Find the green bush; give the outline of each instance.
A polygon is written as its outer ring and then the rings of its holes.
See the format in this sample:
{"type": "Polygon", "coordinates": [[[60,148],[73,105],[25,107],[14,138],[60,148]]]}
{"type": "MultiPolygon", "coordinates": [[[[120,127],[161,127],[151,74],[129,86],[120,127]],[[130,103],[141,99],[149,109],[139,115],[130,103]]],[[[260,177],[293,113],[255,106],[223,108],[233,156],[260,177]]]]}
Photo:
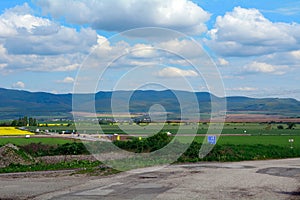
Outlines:
{"type": "Polygon", "coordinates": [[[278,125],[277,128],[280,129],[284,129],[283,125],[278,125]]]}
{"type": "Polygon", "coordinates": [[[160,149],[168,144],[172,139],[173,138],[169,136],[165,133],[158,133],[151,137],[140,140],[137,138],[133,138],[132,140],[128,141],[115,141],[114,144],[120,148],[130,151],[138,153],[145,152],[152,152],[157,150],[160,149]]]}
{"type": "Polygon", "coordinates": [[[23,146],[19,147],[22,149],[26,152],[36,157],[40,156],[44,156],[63,155],[74,155],[89,154],[89,151],[88,151],[83,143],[73,142],[75,143],[68,143],[60,145],[53,146],[40,143],[33,143],[23,146]]]}
{"type": "Polygon", "coordinates": [[[83,143],[77,143],[73,142],[75,143],[68,143],[61,145],[60,145],[53,151],[55,155],[75,155],[86,154],[90,154],[83,143]]]}

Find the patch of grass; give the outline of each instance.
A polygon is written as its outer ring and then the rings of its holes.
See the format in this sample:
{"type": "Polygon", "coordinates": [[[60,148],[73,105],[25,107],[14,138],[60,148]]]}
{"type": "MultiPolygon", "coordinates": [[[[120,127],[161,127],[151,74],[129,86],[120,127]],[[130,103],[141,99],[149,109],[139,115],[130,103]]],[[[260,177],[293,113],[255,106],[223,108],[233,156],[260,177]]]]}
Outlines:
{"type": "Polygon", "coordinates": [[[105,176],[120,173],[118,172],[122,172],[121,171],[111,168],[107,167],[103,165],[98,165],[100,166],[89,168],[84,168],[74,173],[75,174],[86,174],[90,176],[105,176]]]}
{"type": "Polygon", "coordinates": [[[9,143],[19,146],[22,146],[27,145],[33,143],[39,143],[49,145],[60,145],[72,142],[73,141],[78,141],[76,140],[60,138],[32,138],[34,137],[28,138],[17,138],[11,137],[9,138],[0,138],[0,146],[2,146],[9,143]]]}
{"type": "Polygon", "coordinates": [[[99,166],[102,163],[99,161],[94,161],[94,162],[83,160],[78,160],[80,161],[63,162],[52,164],[38,163],[31,165],[11,164],[7,167],[3,168],[0,168],[0,173],[6,173],[23,172],[42,171],[58,170],[71,169],[81,169],[90,170],[94,168],[99,166]]]}

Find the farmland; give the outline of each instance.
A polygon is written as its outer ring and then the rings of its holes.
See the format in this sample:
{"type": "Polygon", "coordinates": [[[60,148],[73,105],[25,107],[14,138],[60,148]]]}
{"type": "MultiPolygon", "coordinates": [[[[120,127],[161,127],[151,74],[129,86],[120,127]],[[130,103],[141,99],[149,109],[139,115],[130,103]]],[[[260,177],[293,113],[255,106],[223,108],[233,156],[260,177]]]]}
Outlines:
{"type": "MultiPolygon", "coordinates": [[[[95,135],[104,133],[105,134],[126,134],[134,136],[141,136],[145,138],[159,132],[162,133],[170,132],[174,137],[176,133],[180,134],[176,138],[179,142],[186,143],[196,132],[195,142],[203,143],[209,128],[210,128],[209,134],[214,135],[222,134],[218,136],[217,145],[273,145],[283,147],[290,147],[291,145],[295,148],[300,147],[300,125],[296,124],[290,129],[287,123],[267,123],[225,122],[222,130],[214,129],[215,124],[217,128],[220,124],[200,123],[142,123],[138,125],[134,123],[133,124],[125,123],[115,123],[100,125],[89,122],[81,122],[79,131],[74,124],[70,124],[63,122],[54,124],[48,123],[48,126],[25,127],[32,131],[39,129],[42,133],[46,131],[52,133],[52,136],[48,138],[45,134],[42,139],[33,137],[29,138],[9,138],[5,137],[0,139],[0,145],[11,143],[20,146],[27,145],[31,143],[40,143],[50,145],[61,145],[67,143],[71,143],[77,140],[73,140],[63,137],[71,135],[61,135],[57,138],[54,136],[65,131],[76,131],[81,134],[86,135],[92,134],[95,135]],[[293,139],[293,143],[289,143],[289,139],[293,139]]],[[[33,134],[30,132],[21,130],[10,127],[1,127],[0,132],[4,135],[13,136],[18,133],[22,135],[33,134]]]]}
{"type": "Polygon", "coordinates": [[[21,130],[14,127],[0,127],[0,136],[11,136],[26,135],[34,135],[33,133],[25,130],[21,130]]]}
{"type": "MultiPolygon", "coordinates": [[[[79,123],[80,127],[79,132],[83,133],[92,134],[102,133],[109,134],[140,134],[151,135],[160,131],[168,131],[176,134],[179,128],[183,131],[180,132],[184,134],[189,134],[194,133],[196,129],[198,134],[206,134],[210,124],[208,123],[148,123],[142,123],[138,125],[137,124],[119,123],[103,124],[99,125],[87,122],[79,123]]],[[[288,129],[287,123],[232,123],[224,123],[222,130],[222,134],[239,134],[262,135],[295,135],[300,134],[300,125],[295,125],[292,129],[288,129]],[[278,129],[278,126],[282,126],[282,129],[278,129]]],[[[58,126],[38,127],[28,127],[29,129],[34,130],[38,128],[41,130],[48,130],[52,132],[59,132],[65,130],[76,130],[75,124],[70,124],[69,126],[57,125],[58,126]]],[[[211,123],[212,127],[222,125],[214,123],[216,124],[212,124],[211,123]]],[[[220,132],[217,129],[216,132],[220,132]]]]}
{"type": "MultiPolygon", "coordinates": [[[[80,130],[73,124],[58,123],[55,125],[45,126],[25,127],[32,131],[38,129],[40,133],[27,139],[25,136],[13,137],[4,136],[0,138],[0,146],[11,143],[20,147],[26,152],[33,156],[82,155],[86,155],[90,153],[81,142],[75,134],[58,134],[68,130],[73,130],[80,134],[81,139],[87,138],[93,136],[96,140],[85,142],[97,151],[98,147],[101,153],[112,153],[108,144],[106,147],[106,142],[97,141],[97,134],[128,134],[132,136],[142,137],[144,139],[135,139],[127,141],[115,141],[114,144],[120,148],[133,152],[139,153],[143,152],[145,153],[154,151],[163,147],[173,139],[165,134],[170,131],[177,141],[178,149],[184,146],[184,143],[191,142],[191,137],[195,137],[189,147],[183,155],[178,158],[177,162],[216,161],[234,161],[264,159],[272,159],[298,157],[300,156],[300,128],[298,124],[294,124],[292,128],[286,123],[225,123],[223,129],[214,129],[221,124],[199,123],[142,123],[138,125],[134,123],[130,124],[126,123],[115,123],[100,125],[90,122],[81,122],[80,130]],[[203,143],[207,143],[206,138],[206,134],[210,128],[209,135],[217,135],[217,143],[209,154],[203,158],[199,158],[199,151],[203,143]],[[293,138],[293,142],[288,142],[293,138]]],[[[130,163],[135,163],[137,167],[141,167],[150,166],[158,163],[162,164],[169,161],[163,158],[156,161],[146,160],[118,159],[113,161],[116,165],[121,166],[125,169],[129,169],[130,163]]],[[[4,170],[13,171],[25,170],[28,168],[21,166],[17,166],[10,169],[10,167],[4,170]]],[[[61,162],[59,165],[65,166],[61,162]]],[[[10,128],[12,132],[15,130],[10,128]]]]}

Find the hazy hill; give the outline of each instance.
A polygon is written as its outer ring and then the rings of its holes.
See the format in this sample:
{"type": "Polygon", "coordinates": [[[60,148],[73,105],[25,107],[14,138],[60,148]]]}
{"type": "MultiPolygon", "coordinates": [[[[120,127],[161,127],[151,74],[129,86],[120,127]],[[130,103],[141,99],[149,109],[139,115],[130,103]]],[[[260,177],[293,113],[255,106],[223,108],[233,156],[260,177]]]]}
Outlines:
{"type": "Polygon", "coordinates": [[[30,92],[18,90],[14,90],[4,89],[0,88],[0,119],[7,118],[12,118],[26,115],[43,116],[56,115],[60,115],[71,111],[72,94],[53,94],[41,92],[30,92]]]}
{"type": "MultiPolygon", "coordinates": [[[[195,107],[199,105],[201,112],[210,112],[210,108],[211,98],[217,101],[221,99],[206,92],[201,92],[195,93],[197,101],[193,101],[194,93],[182,91],[176,91],[174,94],[171,90],[159,91],[146,90],[148,91],[138,91],[132,92],[128,91],[106,92],[99,92],[95,95],[81,94],[77,96],[80,97],[80,105],[77,110],[85,111],[92,103],[92,99],[95,98],[96,102],[96,108],[97,112],[111,112],[111,100],[112,98],[115,111],[122,112],[128,110],[125,106],[129,101],[129,111],[136,113],[140,113],[147,112],[152,105],[157,104],[164,106],[165,110],[169,112],[176,113],[180,112],[180,108],[186,111],[191,112],[195,111],[195,107]]],[[[32,116],[71,116],[70,113],[72,110],[72,94],[55,94],[40,92],[31,92],[18,90],[2,89],[0,87],[0,119],[10,119],[25,115],[32,116]]],[[[261,112],[269,114],[281,114],[295,116],[300,116],[300,102],[294,99],[284,98],[286,99],[276,98],[264,98],[260,99],[244,97],[227,97],[227,110],[230,112],[261,112]]]]}

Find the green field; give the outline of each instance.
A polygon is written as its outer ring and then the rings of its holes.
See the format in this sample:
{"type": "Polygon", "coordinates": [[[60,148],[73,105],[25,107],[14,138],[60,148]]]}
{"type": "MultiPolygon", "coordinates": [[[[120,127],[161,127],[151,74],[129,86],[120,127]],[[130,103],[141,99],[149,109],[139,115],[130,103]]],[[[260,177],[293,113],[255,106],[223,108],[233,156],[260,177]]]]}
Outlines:
{"type": "MultiPolygon", "coordinates": [[[[283,123],[224,123],[222,134],[218,141],[218,144],[234,144],[241,145],[246,144],[248,145],[257,144],[285,146],[289,146],[291,144],[287,140],[294,139],[293,147],[300,147],[300,125],[298,124],[291,129],[287,129],[287,124],[283,123]],[[222,136],[227,134],[246,134],[252,136],[222,136]],[[279,125],[283,126],[283,129],[278,129],[279,125]]],[[[176,134],[179,128],[181,129],[181,134],[194,134],[196,130],[198,134],[207,134],[209,123],[184,123],[180,124],[172,123],[155,123],[136,125],[138,124],[116,123],[109,125],[101,125],[101,131],[98,125],[94,125],[88,122],[83,122],[81,129],[77,131],[81,133],[94,134],[100,133],[111,134],[117,133],[118,134],[147,135],[152,135],[159,132],[169,132],[176,134]]],[[[27,139],[23,138],[0,138],[0,145],[2,145],[10,142],[19,145],[34,143],[42,143],[51,145],[56,144],[62,144],[70,142],[69,140],[58,138],[31,138],[27,139]]],[[[75,124],[68,126],[35,127],[29,127],[29,129],[34,130],[38,128],[41,130],[46,130],[58,133],[65,130],[76,130],[75,124]]],[[[212,125],[210,134],[218,134],[220,131],[212,125]]],[[[202,142],[205,137],[196,137],[196,141],[202,142]]],[[[188,141],[188,137],[181,137],[180,141],[184,142],[188,141]]]]}
{"type": "MultiPolygon", "coordinates": [[[[199,157],[199,151],[204,145],[209,124],[204,123],[198,124],[194,123],[172,124],[152,123],[148,125],[146,124],[139,125],[133,124],[124,124],[102,125],[101,127],[104,133],[109,134],[113,133],[152,136],[141,139],[135,139],[127,141],[114,141],[115,145],[125,150],[138,153],[148,153],[164,147],[173,139],[165,133],[169,131],[175,135],[180,128],[183,132],[175,138],[181,143],[175,143],[177,151],[186,145],[182,143],[191,142],[183,154],[178,158],[176,162],[223,161],[221,162],[232,161],[254,160],[267,159],[278,159],[300,157],[300,125],[297,124],[293,129],[287,129],[287,124],[249,123],[225,123],[222,133],[218,138],[217,144],[211,150],[204,158],[199,157]],[[190,135],[197,131],[198,134],[195,138],[190,135]],[[278,129],[279,124],[283,126],[283,129],[278,129]],[[290,139],[294,140],[291,147],[290,139]],[[126,131],[122,130],[124,127],[126,131]],[[194,139],[194,142],[190,141],[194,139]]],[[[21,150],[26,152],[33,156],[74,155],[86,155],[94,151],[109,152],[113,150],[107,142],[92,142],[88,141],[85,145],[80,140],[76,140],[60,138],[40,138],[2,137],[0,140],[0,146],[10,143],[21,146],[21,150]],[[93,150],[90,152],[86,149],[88,144],[93,150]]],[[[20,165],[12,165],[2,170],[2,172],[10,172],[53,169],[64,169],[81,167],[85,168],[86,162],[81,163],[75,162],[65,162],[52,165],[44,165],[42,162],[35,165],[26,166],[20,165]]],[[[138,167],[144,167],[168,163],[171,154],[156,160],[148,159],[117,159],[112,161],[111,166],[118,167],[123,166],[124,170],[131,169],[131,166],[138,167]]],[[[46,130],[57,133],[64,130],[76,130],[75,125],[64,126],[39,127],[40,130],[46,130]]],[[[97,126],[88,123],[84,123],[83,129],[78,131],[81,133],[101,133],[97,126]]],[[[211,126],[211,135],[219,133],[217,126],[211,126]]],[[[93,170],[100,163],[88,163],[93,170]]],[[[38,127],[30,127],[33,131],[38,127]]],[[[171,153],[174,153],[173,149],[171,153]]]]}
{"type": "Polygon", "coordinates": [[[0,138],[0,146],[10,143],[14,144],[15,145],[21,146],[26,145],[32,143],[40,143],[50,145],[59,145],[68,143],[72,143],[74,140],[59,138],[19,138],[11,137],[9,138],[0,138]]]}
{"type": "MultiPolygon", "coordinates": [[[[294,139],[293,146],[293,147],[298,148],[300,148],[300,136],[219,136],[218,139],[217,144],[222,145],[228,144],[239,145],[255,145],[259,144],[266,145],[273,145],[285,147],[290,147],[291,145],[289,142],[289,139],[294,139]]],[[[194,141],[200,142],[202,143],[205,138],[204,136],[197,136],[194,141]]],[[[184,137],[180,137],[180,142],[184,142],[188,139],[184,137]]]]}
{"type": "MultiPolygon", "coordinates": [[[[198,124],[194,123],[180,124],[182,125],[172,123],[168,124],[169,123],[154,123],[137,125],[135,124],[130,125],[125,123],[117,123],[110,125],[101,125],[101,129],[99,128],[100,126],[87,123],[82,123],[79,132],[83,133],[92,134],[102,133],[109,134],[143,134],[150,135],[159,131],[168,131],[172,133],[177,133],[179,128],[182,130],[181,133],[186,134],[193,134],[196,129],[198,134],[206,134],[210,124],[202,123],[198,124]]],[[[277,123],[273,124],[263,123],[225,123],[222,130],[222,134],[240,134],[263,135],[300,135],[300,125],[297,124],[293,129],[287,129],[287,124],[277,123]],[[278,129],[279,124],[283,126],[283,129],[278,129]]],[[[65,130],[76,130],[75,124],[67,127],[65,126],[42,127],[38,127],[41,130],[48,130],[52,132],[59,132],[65,130]]],[[[29,127],[34,131],[37,127],[29,127]]],[[[214,126],[211,127],[212,132],[214,132],[214,126]]],[[[215,134],[219,132],[216,128],[215,134]]]]}
{"type": "MultiPolygon", "coordinates": [[[[221,145],[225,144],[244,145],[257,145],[255,144],[272,145],[283,146],[290,147],[291,144],[287,141],[290,139],[294,139],[293,146],[294,147],[300,147],[300,136],[219,136],[217,144],[221,145]]],[[[20,146],[25,145],[32,143],[39,143],[51,145],[56,145],[61,144],[72,143],[74,140],[58,138],[0,138],[0,146],[10,143],[20,146]]],[[[195,136],[195,141],[200,142],[202,143],[205,137],[203,136],[197,136],[196,138],[195,136]]],[[[188,137],[179,137],[180,141],[184,142],[188,141],[188,137]]]]}

